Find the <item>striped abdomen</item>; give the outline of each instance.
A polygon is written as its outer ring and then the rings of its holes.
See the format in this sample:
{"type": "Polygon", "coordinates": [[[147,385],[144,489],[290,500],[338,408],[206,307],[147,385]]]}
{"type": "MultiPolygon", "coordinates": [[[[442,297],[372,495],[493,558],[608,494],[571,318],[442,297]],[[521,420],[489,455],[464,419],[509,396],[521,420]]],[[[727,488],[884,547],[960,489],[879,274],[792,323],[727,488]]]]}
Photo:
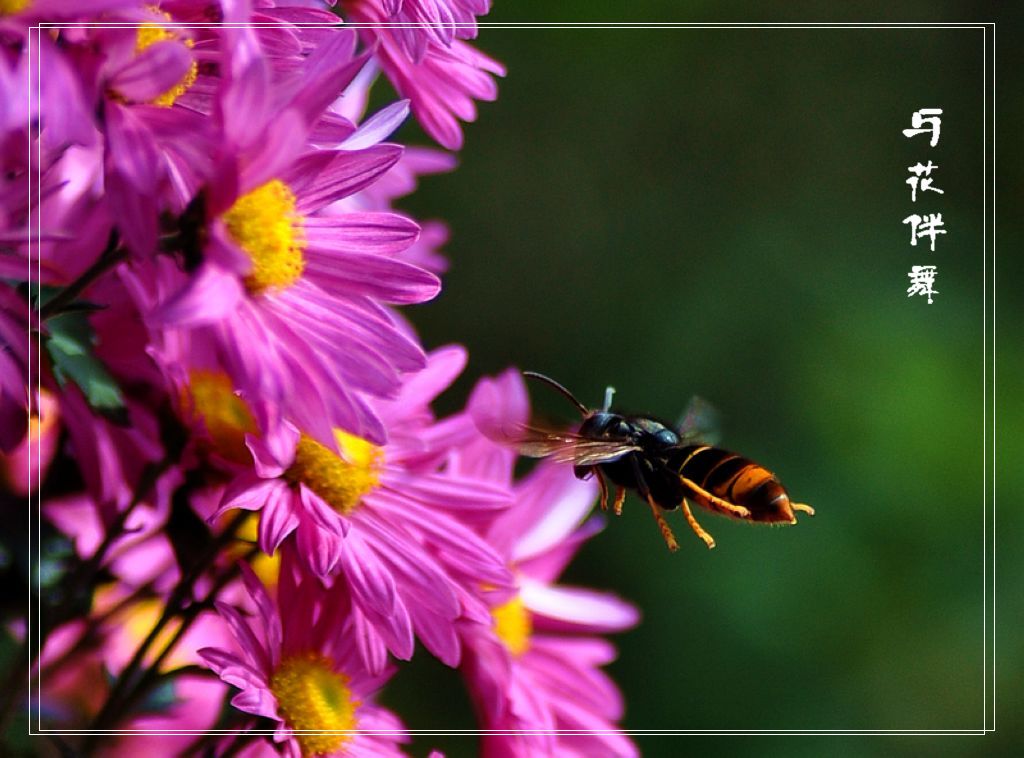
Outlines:
{"type": "Polygon", "coordinates": [[[721,510],[710,503],[708,498],[702,496],[702,491],[735,505],[747,508],[753,521],[794,523],[795,519],[788,494],[774,474],[761,465],[734,453],[715,447],[695,445],[680,448],[669,461],[670,468],[697,487],[687,495],[700,504],[713,510],[721,510]]]}

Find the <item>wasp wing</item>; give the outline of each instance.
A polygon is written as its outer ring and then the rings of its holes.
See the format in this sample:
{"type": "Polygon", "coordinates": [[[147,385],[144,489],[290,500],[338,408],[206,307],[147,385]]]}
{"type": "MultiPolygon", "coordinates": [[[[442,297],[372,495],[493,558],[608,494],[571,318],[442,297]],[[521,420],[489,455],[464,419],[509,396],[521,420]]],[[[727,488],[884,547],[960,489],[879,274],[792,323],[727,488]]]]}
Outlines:
{"type": "Polygon", "coordinates": [[[689,402],[677,425],[678,433],[683,444],[693,444],[698,443],[714,445],[720,441],[720,427],[718,411],[710,402],[699,396],[693,396],[689,402]]]}
{"type": "Polygon", "coordinates": [[[547,458],[556,462],[587,466],[611,462],[631,452],[642,450],[639,446],[629,444],[619,440],[603,440],[586,437],[574,432],[550,430],[529,426],[522,426],[517,445],[521,454],[529,457],[547,458]]]}

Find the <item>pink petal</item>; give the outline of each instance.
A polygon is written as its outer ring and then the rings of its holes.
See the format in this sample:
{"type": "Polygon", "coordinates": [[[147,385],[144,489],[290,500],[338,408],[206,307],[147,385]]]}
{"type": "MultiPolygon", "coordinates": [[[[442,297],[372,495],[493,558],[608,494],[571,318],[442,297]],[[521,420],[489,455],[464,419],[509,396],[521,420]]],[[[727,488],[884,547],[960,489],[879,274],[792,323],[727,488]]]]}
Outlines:
{"type": "Polygon", "coordinates": [[[371,253],[381,255],[393,255],[406,251],[417,239],[421,228],[413,221],[399,214],[378,212],[358,212],[332,216],[313,216],[306,219],[305,229],[309,246],[347,253],[371,253]]]}
{"type": "Polygon", "coordinates": [[[415,650],[414,624],[406,604],[398,602],[391,613],[375,619],[389,651],[397,658],[404,660],[410,660],[415,650]]]}
{"type": "MultiPolygon", "coordinates": [[[[149,257],[155,253],[158,233],[157,210],[153,197],[131,184],[128,177],[118,172],[109,172],[105,177],[106,201],[112,208],[118,208],[116,223],[128,247],[138,257],[149,257]]],[[[145,176],[134,177],[136,181],[146,181],[145,176]]]]}
{"type": "Polygon", "coordinates": [[[453,668],[458,666],[461,656],[461,648],[459,638],[455,631],[455,627],[449,620],[426,613],[424,609],[413,606],[411,610],[417,635],[427,649],[444,664],[453,668]]]}
{"type": "Polygon", "coordinates": [[[395,164],[401,158],[402,148],[396,145],[383,144],[360,151],[324,151],[309,153],[296,160],[287,173],[285,180],[298,197],[297,210],[301,213],[310,213],[330,203],[364,189],[395,164]]]}
{"type": "Polygon", "coordinates": [[[595,493],[593,487],[566,477],[563,481],[567,486],[562,487],[557,499],[546,500],[550,504],[548,508],[517,541],[514,549],[513,560],[518,562],[542,553],[566,539],[571,533],[575,531],[594,507],[595,493]]]}
{"type": "Polygon", "coordinates": [[[218,613],[226,621],[239,645],[243,654],[248,660],[251,666],[258,671],[270,671],[270,658],[267,651],[257,638],[248,624],[237,609],[233,606],[217,600],[215,604],[218,613]]]}
{"type": "Polygon", "coordinates": [[[235,275],[225,271],[216,265],[203,264],[186,285],[158,309],[150,319],[155,325],[176,326],[196,326],[220,321],[235,311],[237,304],[245,295],[241,283],[235,275]]]}
{"type": "Polygon", "coordinates": [[[327,37],[314,51],[307,60],[307,64],[303,76],[303,85],[290,102],[289,107],[303,114],[310,127],[316,120],[353,80],[368,61],[369,56],[367,52],[354,59],[350,58],[355,39],[352,30],[341,30],[327,37]]]}
{"type": "Polygon", "coordinates": [[[268,479],[280,477],[284,472],[294,461],[296,446],[300,436],[299,432],[290,424],[283,424],[275,428],[274,433],[263,436],[259,436],[251,434],[246,434],[246,444],[253,457],[255,471],[259,477],[268,479]]]}
{"type": "Polygon", "coordinates": [[[106,132],[109,143],[108,154],[115,170],[135,189],[144,193],[154,193],[160,174],[161,160],[152,134],[145,123],[132,108],[118,106],[110,106],[106,111],[106,132]]]}
{"type": "Polygon", "coordinates": [[[292,508],[293,494],[285,487],[279,487],[271,491],[260,514],[259,529],[259,546],[268,555],[272,555],[277,549],[282,541],[297,528],[299,520],[297,515],[292,508]]]}
{"type": "Polygon", "coordinates": [[[368,509],[358,516],[360,529],[374,545],[386,562],[388,570],[394,577],[403,597],[412,599],[415,604],[424,606],[433,613],[444,616],[452,622],[459,614],[459,601],[450,578],[436,565],[431,557],[419,551],[406,532],[384,519],[379,518],[368,509]]]}
{"type": "Polygon", "coordinates": [[[258,37],[262,53],[272,59],[290,58],[297,59],[302,57],[303,49],[302,42],[299,38],[298,30],[276,23],[277,19],[265,14],[257,12],[246,18],[246,22],[251,23],[258,37]]]}
{"type": "Polygon", "coordinates": [[[384,140],[400,127],[409,114],[409,100],[400,100],[382,109],[364,122],[355,132],[339,145],[340,149],[351,150],[357,150],[372,146],[384,140]]]}
{"type": "MultiPolygon", "coordinates": [[[[388,648],[376,627],[369,621],[361,610],[357,608],[352,612],[351,618],[354,623],[354,632],[355,642],[361,659],[372,674],[378,674],[386,669],[388,658],[388,648]]],[[[410,624],[410,630],[408,636],[407,655],[402,655],[403,651],[391,651],[400,659],[407,660],[411,658],[414,645],[410,624]]]]}
{"type": "Polygon", "coordinates": [[[454,380],[464,370],[467,360],[467,350],[460,345],[449,345],[437,349],[428,354],[426,368],[410,376],[404,383],[395,405],[399,408],[425,405],[433,401],[438,395],[449,387],[454,380]]]}
{"type": "Polygon", "coordinates": [[[137,103],[149,103],[180,83],[186,77],[192,62],[192,57],[185,45],[178,41],[167,40],[154,43],[137,55],[112,78],[110,86],[128,100],[137,103]]]}
{"type": "Polygon", "coordinates": [[[547,618],[599,632],[619,631],[630,628],[639,621],[639,613],[635,607],[611,594],[582,588],[574,588],[540,584],[523,579],[521,586],[521,596],[524,603],[532,612],[547,618]]]}
{"type": "Polygon", "coordinates": [[[235,508],[253,511],[260,510],[271,497],[275,489],[287,488],[284,483],[275,479],[263,479],[252,472],[245,472],[237,477],[228,485],[221,499],[221,503],[215,512],[208,518],[208,522],[212,523],[227,511],[235,508]]]}
{"type": "Polygon", "coordinates": [[[196,652],[210,668],[229,684],[242,689],[252,688],[264,688],[268,686],[265,676],[250,665],[242,661],[236,655],[211,647],[203,647],[196,652]]]}
{"type": "Polygon", "coordinates": [[[551,547],[545,552],[530,558],[523,559],[519,564],[522,571],[534,579],[545,582],[553,582],[560,576],[578,551],[582,544],[604,528],[605,520],[599,516],[594,516],[586,521],[578,530],[564,540],[551,547]]]}
{"type": "Polygon", "coordinates": [[[607,665],[616,659],[617,655],[615,647],[612,643],[605,639],[597,637],[539,635],[531,642],[531,647],[551,659],[561,661],[579,667],[599,667],[607,665]]]}
{"type": "Polygon", "coordinates": [[[330,578],[340,558],[342,547],[342,539],[333,534],[318,528],[313,522],[301,519],[296,531],[297,539],[297,547],[305,562],[317,577],[323,580],[330,578]]]}
{"type": "Polygon", "coordinates": [[[276,720],[280,718],[278,714],[278,702],[269,689],[251,688],[238,693],[231,701],[231,705],[245,712],[276,720]]]}
{"type": "Polygon", "coordinates": [[[342,115],[331,111],[325,111],[316,122],[309,135],[309,140],[314,143],[328,145],[337,145],[349,137],[356,129],[355,125],[342,115]]]}
{"type": "Polygon", "coordinates": [[[425,302],[435,297],[440,290],[440,281],[437,276],[416,266],[400,261],[372,254],[333,252],[329,257],[308,255],[305,272],[309,279],[327,292],[341,296],[361,295],[374,298],[390,304],[409,304],[425,302]]]}
{"type": "MultiPolygon", "coordinates": [[[[75,70],[72,59],[48,34],[42,34],[36,30],[31,39],[36,43],[27,45],[32,54],[30,64],[28,56],[22,56],[22,65],[16,75],[23,80],[27,76],[31,77],[29,93],[40,93],[39,114],[45,124],[41,139],[55,147],[62,149],[71,143],[89,145],[95,142],[96,129],[93,122],[95,109],[87,101],[93,94],[86,95],[86,87],[82,86],[81,72],[75,70]]],[[[39,14],[41,19],[51,14],[33,2],[32,14],[39,14]]],[[[17,108],[15,104],[5,103],[5,108],[17,108]]],[[[82,10],[79,4],[74,10],[80,14],[82,10]]],[[[24,126],[26,122],[21,119],[17,122],[24,126]]],[[[15,99],[24,100],[29,98],[20,97],[15,99]]]]}
{"type": "Polygon", "coordinates": [[[436,548],[445,564],[452,569],[473,577],[479,582],[499,587],[511,586],[512,579],[505,562],[493,547],[466,527],[451,518],[432,514],[428,509],[407,503],[405,509],[411,519],[415,519],[416,528],[430,544],[436,548]]]}
{"type": "Polygon", "coordinates": [[[508,488],[482,480],[454,477],[444,474],[419,474],[396,478],[395,483],[388,482],[388,488],[400,493],[404,496],[432,507],[454,511],[503,509],[512,504],[513,496],[508,488]]]}
{"type": "Polygon", "coordinates": [[[247,190],[253,189],[282,174],[300,152],[305,142],[306,130],[299,113],[289,110],[275,116],[263,131],[263,139],[248,156],[241,180],[243,187],[247,190]]]}
{"type": "Polygon", "coordinates": [[[241,147],[248,146],[255,138],[260,136],[264,126],[270,121],[270,99],[269,72],[262,57],[254,56],[240,73],[236,74],[226,83],[223,93],[218,100],[220,104],[219,113],[226,142],[230,145],[241,147]]]}
{"type": "Polygon", "coordinates": [[[394,579],[375,552],[368,546],[356,530],[352,530],[343,542],[341,553],[341,567],[344,572],[355,597],[368,609],[385,616],[393,612],[398,601],[397,590],[394,579]]]}
{"type": "Polygon", "coordinates": [[[333,509],[317,494],[305,485],[299,483],[299,497],[304,508],[305,513],[317,527],[339,538],[343,538],[349,533],[350,527],[348,520],[333,509]]]}
{"type": "Polygon", "coordinates": [[[276,668],[281,646],[281,626],[280,619],[272,601],[265,587],[248,564],[243,562],[239,566],[244,584],[248,592],[258,609],[267,637],[267,646],[271,655],[272,668],[276,668]]]}

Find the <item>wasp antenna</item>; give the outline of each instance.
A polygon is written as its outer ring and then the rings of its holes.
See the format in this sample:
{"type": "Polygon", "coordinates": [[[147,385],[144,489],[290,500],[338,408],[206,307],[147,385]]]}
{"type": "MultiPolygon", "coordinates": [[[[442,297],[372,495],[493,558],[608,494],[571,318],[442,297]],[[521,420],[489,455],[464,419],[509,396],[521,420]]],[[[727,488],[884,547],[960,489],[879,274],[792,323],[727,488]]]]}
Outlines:
{"type": "Polygon", "coordinates": [[[614,387],[610,385],[606,387],[603,407],[602,410],[606,412],[610,410],[612,402],[614,396],[616,391],[614,387]]]}
{"type": "Polygon", "coordinates": [[[572,394],[569,390],[559,383],[547,376],[536,372],[528,371],[523,371],[523,376],[529,378],[537,379],[548,384],[572,402],[580,411],[585,417],[592,412],[577,399],[572,394]]]}

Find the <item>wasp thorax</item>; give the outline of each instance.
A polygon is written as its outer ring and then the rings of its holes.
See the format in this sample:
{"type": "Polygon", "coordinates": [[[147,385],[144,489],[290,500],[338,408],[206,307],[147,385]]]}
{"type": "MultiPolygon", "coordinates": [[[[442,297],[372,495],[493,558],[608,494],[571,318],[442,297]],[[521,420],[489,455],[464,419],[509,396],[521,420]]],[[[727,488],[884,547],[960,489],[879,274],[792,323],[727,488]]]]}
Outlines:
{"type": "Polygon", "coordinates": [[[580,428],[580,435],[586,437],[596,437],[612,439],[621,439],[628,438],[634,430],[631,424],[621,415],[602,411],[596,411],[586,418],[580,428]]]}

